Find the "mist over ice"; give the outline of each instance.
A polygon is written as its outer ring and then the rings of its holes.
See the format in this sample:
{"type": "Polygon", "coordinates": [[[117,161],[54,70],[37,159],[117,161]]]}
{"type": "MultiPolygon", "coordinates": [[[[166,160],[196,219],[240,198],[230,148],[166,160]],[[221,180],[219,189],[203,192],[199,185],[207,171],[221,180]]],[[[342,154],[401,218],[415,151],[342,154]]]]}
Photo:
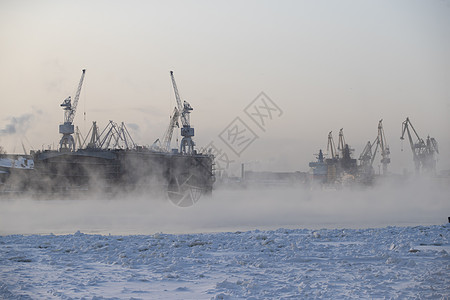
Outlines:
{"type": "Polygon", "coordinates": [[[0,234],[60,234],[77,232],[110,234],[150,234],[158,232],[171,233],[185,233],[287,228],[360,228],[436,224],[445,223],[450,212],[450,188],[446,182],[435,179],[416,179],[398,182],[388,181],[373,187],[366,187],[334,189],[312,189],[304,186],[290,187],[254,187],[233,189],[221,188],[214,190],[211,197],[202,197],[195,205],[185,208],[178,207],[163,197],[132,193],[125,193],[113,196],[101,194],[84,199],[40,200],[25,198],[0,200],[0,234]]]}

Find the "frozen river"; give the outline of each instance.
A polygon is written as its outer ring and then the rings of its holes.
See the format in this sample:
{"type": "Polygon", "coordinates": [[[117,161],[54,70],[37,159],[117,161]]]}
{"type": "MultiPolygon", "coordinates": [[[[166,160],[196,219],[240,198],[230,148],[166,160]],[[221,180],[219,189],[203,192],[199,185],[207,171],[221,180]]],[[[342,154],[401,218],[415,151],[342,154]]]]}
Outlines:
{"type": "Polygon", "coordinates": [[[233,190],[217,190],[210,199],[202,199],[192,207],[180,208],[163,199],[150,199],[144,196],[120,196],[113,199],[102,197],[80,200],[52,200],[0,199],[0,298],[11,299],[100,299],[262,299],[267,298],[288,299],[386,298],[391,299],[417,298],[445,299],[450,297],[450,225],[446,224],[450,212],[449,187],[431,184],[398,187],[340,190],[313,190],[301,188],[233,190]]]}

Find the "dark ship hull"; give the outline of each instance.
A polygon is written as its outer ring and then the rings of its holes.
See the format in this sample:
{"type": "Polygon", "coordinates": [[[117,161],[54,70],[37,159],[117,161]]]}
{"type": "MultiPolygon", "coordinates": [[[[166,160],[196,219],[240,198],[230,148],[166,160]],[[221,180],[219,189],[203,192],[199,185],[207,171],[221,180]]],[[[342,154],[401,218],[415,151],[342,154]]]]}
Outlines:
{"type": "Polygon", "coordinates": [[[192,201],[205,194],[211,194],[214,181],[213,170],[213,156],[201,154],[185,155],[178,153],[172,153],[152,151],[145,148],[129,150],[113,149],[109,150],[99,149],[81,149],[74,152],[46,151],[33,153],[34,169],[29,171],[33,175],[24,177],[19,180],[15,177],[15,185],[19,192],[29,192],[37,195],[42,194],[46,195],[51,194],[67,194],[97,192],[123,193],[136,192],[167,194],[171,200],[178,203],[188,199],[192,201]]]}

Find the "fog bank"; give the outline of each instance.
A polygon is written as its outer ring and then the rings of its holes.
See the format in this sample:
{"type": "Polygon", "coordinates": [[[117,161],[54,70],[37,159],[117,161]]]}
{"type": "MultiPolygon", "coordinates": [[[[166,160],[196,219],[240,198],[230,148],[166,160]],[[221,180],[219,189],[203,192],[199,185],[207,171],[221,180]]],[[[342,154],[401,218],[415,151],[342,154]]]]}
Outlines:
{"type": "Polygon", "coordinates": [[[214,191],[211,198],[201,198],[193,207],[181,208],[174,205],[167,199],[151,198],[141,195],[131,195],[109,199],[104,195],[82,200],[66,200],[0,199],[0,234],[63,234],[76,232],[108,234],[152,234],[157,232],[172,233],[183,233],[248,230],[257,229],[298,228],[357,228],[441,224],[446,223],[450,212],[450,189],[448,183],[434,180],[414,180],[398,184],[385,184],[377,187],[332,189],[312,189],[304,187],[281,188],[255,187],[244,189],[219,189],[214,191]]]}

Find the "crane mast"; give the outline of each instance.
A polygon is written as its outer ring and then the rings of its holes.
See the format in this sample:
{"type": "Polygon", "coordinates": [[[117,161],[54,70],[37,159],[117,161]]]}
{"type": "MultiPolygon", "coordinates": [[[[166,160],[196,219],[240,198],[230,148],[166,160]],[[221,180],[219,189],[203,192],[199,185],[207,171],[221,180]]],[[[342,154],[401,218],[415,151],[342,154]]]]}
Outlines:
{"type": "Polygon", "coordinates": [[[383,168],[383,174],[387,176],[387,167],[390,162],[390,156],[389,158],[390,153],[389,146],[387,145],[383,127],[382,124],[383,119],[381,119],[378,124],[378,125],[377,148],[379,144],[382,158],[381,161],[383,168]]]}
{"type": "Polygon", "coordinates": [[[81,91],[82,86],[84,79],[85,73],[85,69],[83,69],[79,84],[77,89],[73,103],[71,97],[66,98],[60,106],[63,107],[64,113],[64,123],[59,126],[59,133],[63,134],[63,135],[60,141],[60,151],[75,151],[75,141],[72,135],[74,132],[74,125],[72,124],[75,116],[77,106],[81,91]]]}
{"type": "Polygon", "coordinates": [[[334,142],[332,135],[332,131],[330,131],[328,135],[327,152],[331,151],[331,159],[335,159],[339,157],[338,156],[334,142]]]}
{"type": "Polygon", "coordinates": [[[193,109],[188,102],[184,101],[182,103],[175,80],[173,73],[173,71],[170,71],[171,78],[176,100],[177,102],[178,110],[180,114],[180,118],[182,123],[181,134],[183,137],[180,144],[180,152],[183,154],[194,154],[194,148],[195,144],[192,138],[194,135],[194,128],[190,124],[190,113],[193,109]]]}
{"type": "Polygon", "coordinates": [[[344,157],[344,151],[343,153],[346,144],[343,132],[343,128],[341,128],[339,132],[338,147],[337,149],[340,151],[341,151],[341,156],[344,157]]]}

